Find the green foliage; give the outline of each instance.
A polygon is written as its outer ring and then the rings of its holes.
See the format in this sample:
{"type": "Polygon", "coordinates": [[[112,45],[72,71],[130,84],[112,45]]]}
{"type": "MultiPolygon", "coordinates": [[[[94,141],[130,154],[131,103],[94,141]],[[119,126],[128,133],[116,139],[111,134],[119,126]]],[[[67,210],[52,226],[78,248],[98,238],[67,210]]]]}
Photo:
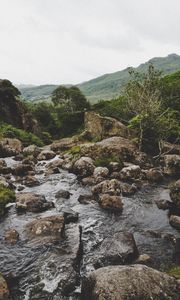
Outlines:
{"type": "Polygon", "coordinates": [[[15,195],[14,191],[10,190],[10,189],[5,187],[1,185],[0,186],[0,217],[4,215],[5,211],[5,208],[8,203],[15,202],[15,195]]]}
{"type": "Polygon", "coordinates": [[[0,136],[3,137],[7,137],[10,135],[15,138],[19,139],[23,144],[25,146],[27,146],[31,144],[34,144],[38,146],[43,146],[43,143],[40,138],[33,134],[29,132],[25,131],[21,129],[16,128],[11,125],[3,123],[1,123],[0,126],[0,136]]]}
{"type": "Polygon", "coordinates": [[[108,167],[111,161],[112,162],[118,162],[119,164],[123,164],[121,160],[117,157],[113,155],[106,157],[105,156],[103,157],[97,158],[94,163],[96,167],[108,167]]]}
{"type": "Polygon", "coordinates": [[[9,80],[0,80],[0,95],[6,95],[6,98],[9,98],[9,96],[18,96],[20,95],[20,91],[14,86],[12,84],[9,80]]]}
{"type": "Polygon", "coordinates": [[[171,276],[173,276],[177,279],[180,279],[180,266],[175,266],[173,267],[166,272],[171,276]]]}
{"type": "Polygon", "coordinates": [[[79,146],[74,146],[67,152],[73,155],[79,154],[81,150],[81,147],[79,146]]]}
{"type": "Polygon", "coordinates": [[[86,109],[89,109],[89,105],[85,97],[79,89],[78,87],[74,86],[70,87],[60,86],[52,93],[52,101],[54,104],[56,106],[61,105],[59,106],[63,107],[66,112],[69,112],[82,111],[86,109]]]}

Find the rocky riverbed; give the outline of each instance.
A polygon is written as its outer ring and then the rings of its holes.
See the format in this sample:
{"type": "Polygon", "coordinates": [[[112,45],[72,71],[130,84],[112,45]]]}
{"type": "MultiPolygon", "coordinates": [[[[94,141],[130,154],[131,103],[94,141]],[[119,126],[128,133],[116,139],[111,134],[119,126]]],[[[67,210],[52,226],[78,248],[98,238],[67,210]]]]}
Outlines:
{"type": "Polygon", "coordinates": [[[5,213],[1,214],[0,239],[0,274],[0,299],[23,300],[39,300],[112,299],[130,299],[125,296],[135,293],[137,297],[132,299],[178,299],[179,289],[179,282],[164,273],[173,266],[177,266],[180,261],[179,206],[179,189],[178,172],[179,154],[170,153],[166,156],[164,162],[157,166],[152,160],[144,154],[137,151],[136,146],[130,141],[120,137],[110,137],[99,142],[82,142],[82,135],[79,141],[77,137],[62,140],[42,149],[32,145],[26,148],[19,146],[19,148],[10,147],[10,143],[3,145],[2,158],[0,162],[0,185],[8,187],[15,190],[15,196],[5,208],[5,213]],[[172,184],[170,193],[169,183],[176,181],[172,184]],[[161,286],[157,284],[158,280],[162,282],[161,286]],[[148,288],[143,289],[143,282],[148,288]]]}

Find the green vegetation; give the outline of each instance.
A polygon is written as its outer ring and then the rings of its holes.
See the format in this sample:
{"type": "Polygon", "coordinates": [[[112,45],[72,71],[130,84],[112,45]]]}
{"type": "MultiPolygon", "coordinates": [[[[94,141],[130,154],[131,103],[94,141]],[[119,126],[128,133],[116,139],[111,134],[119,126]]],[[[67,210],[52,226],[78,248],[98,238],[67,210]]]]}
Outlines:
{"type": "Polygon", "coordinates": [[[112,162],[116,162],[123,165],[122,161],[117,157],[113,155],[112,156],[97,158],[94,163],[96,167],[100,167],[98,166],[104,167],[108,167],[111,161],[112,162]]]}
{"type": "Polygon", "coordinates": [[[180,266],[174,266],[176,267],[172,267],[169,271],[168,269],[167,274],[171,275],[169,276],[173,276],[177,279],[180,279],[180,266]]]}
{"type": "Polygon", "coordinates": [[[5,211],[5,208],[8,203],[15,202],[15,195],[14,191],[10,190],[10,189],[5,187],[1,185],[0,186],[0,217],[4,215],[5,211]]]}
{"type": "Polygon", "coordinates": [[[43,146],[43,143],[41,139],[35,135],[31,133],[21,129],[16,128],[11,125],[3,123],[1,123],[0,126],[0,137],[11,137],[16,138],[20,140],[24,146],[27,146],[31,144],[34,144],[38,146],[43,146]]]}
{"type": "MultiPolygon", "coordinates": [[[[128,82],[130,78],[129,73],[129,68],[109,74],[104,75],[89,81],[83,83],[78,85],[81,91],[92,104],[96,103],[101,100],[109,100],[118,97],[124,85],[128,82]]],[[[135,68],[135,71],[142,72],[146,72],[150,63],[154,65],[156,69],[162,71],[164,75],[166,75],[180,70],[180,56],[175,54],[171,54],[166,57],[159,57],[151,59],[150,61],[140,65],[139,67],[135,68]]],[[[43,86],[28,87],[24,88],[19,87],[23,97],[26,99],[32,100],[45,98],[49,100],[52,93],[58,86],[56,85],[41,85],[43,86]]]]}

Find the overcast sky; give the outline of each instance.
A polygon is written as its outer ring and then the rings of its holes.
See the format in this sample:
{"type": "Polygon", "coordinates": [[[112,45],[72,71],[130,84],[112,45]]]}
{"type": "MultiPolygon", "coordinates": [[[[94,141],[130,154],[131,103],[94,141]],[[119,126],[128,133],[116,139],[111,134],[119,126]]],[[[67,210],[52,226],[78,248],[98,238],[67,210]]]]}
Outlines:
{"type": "Polygon", "coordinates": [[[136,66],[155,56],[165,56],[170,53],[180,54],[180,0],[0,0],[0,78],[7,78],[15,83],[41,84],[50,83],[77,83],[88,80],[103,74],[120,70],[129,66],[136,66]]]}

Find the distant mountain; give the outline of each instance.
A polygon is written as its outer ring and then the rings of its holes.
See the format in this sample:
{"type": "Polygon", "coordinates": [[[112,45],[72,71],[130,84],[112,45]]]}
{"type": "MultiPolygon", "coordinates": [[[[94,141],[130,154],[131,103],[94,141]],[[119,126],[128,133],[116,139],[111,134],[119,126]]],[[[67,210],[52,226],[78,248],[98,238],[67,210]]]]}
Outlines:
{"type": "MultiPolygon", "coordinates": [[[[124,70],[104,75],[96,78],[89,81],[78,84],[78,86],[85,95],[90,102],[93,103],[97,102],[99,100],[106,100],[111,99],[118,96],[124,84],[128,83],[129,77],[129,68],[124,69],[124,70]]],[[[180,55],[175,54],[171,54],[165,57],[159,57],[153,58],[147,62],[140,65],[135,70],[142,72],[146,71],[150,62],[158,69],[163,72],[164,75],[172,73],[176,71],[180,70],[180,55]]],[[[43,86],[38,86],[27,88],[20,88],[23,98],[35,100],[45,98],[49,98],[54,89],[58,86],[56,85],[41,85],[43,86]]]]}

